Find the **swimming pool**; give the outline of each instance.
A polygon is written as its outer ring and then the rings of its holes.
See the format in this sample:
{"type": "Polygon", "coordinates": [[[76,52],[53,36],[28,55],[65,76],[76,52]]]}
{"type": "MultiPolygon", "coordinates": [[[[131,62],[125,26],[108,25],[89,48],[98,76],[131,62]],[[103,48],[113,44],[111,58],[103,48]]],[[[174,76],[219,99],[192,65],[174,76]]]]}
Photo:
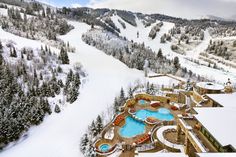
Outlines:
{"type": "Polygon", "coordinates": [[[99,151],[106,152],[110,149],[110,145],[108,144],[103,144],[101,145],[100,145],[99,149],[101,150],[99,151]]]}
{"type": "Polygon", "coordinates": [[[145,133],[145,128],[146,124],[142,122],[138,121],[133,118],[129,116],[127,117],[126,118],[126,123],[119,131],[120,135],[123,137],[127,138],[131,138],[141,134],[145,133]]]}
{"type": "Polygon", "coordinates": [[[153,117],[158,119],[161,120],[170,121],[174,119],[174,116],[169,112],[171,111],[165,108],[161,108],[156,111],[146,110],[147,109],[140,110],[136,112],[135,116],[143,120],[145,120],[149,117],[153,117]]]}
{"type": "Polygon", "coordinates": [[[144,100],[140,100],[137,102],[141,105],[146,105],[147,103],[148,102],[144,100]]]}

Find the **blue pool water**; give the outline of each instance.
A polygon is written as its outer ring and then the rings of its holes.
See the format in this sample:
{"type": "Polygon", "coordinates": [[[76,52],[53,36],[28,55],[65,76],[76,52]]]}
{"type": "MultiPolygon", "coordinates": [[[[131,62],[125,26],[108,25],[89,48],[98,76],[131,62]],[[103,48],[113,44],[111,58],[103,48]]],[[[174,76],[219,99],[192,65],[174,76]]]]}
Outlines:
{"type": "Polygon", "coordinates": [[[143,100],[139,100],[138,103],[142,105],[144,105],[148,102],[144,100],[143,100]]]}
{"type": "Polygon", "coordinates": [[[100,151],[105,152],[106,152],[110,149],[110,145],[106,144],[103,144],[99,147],[100,151]]]}
{"type": "Polygon", "coordinates": [[[136,120],[129,116],[127,117],[126,118],[126,124],[121,128],[119,132],[122,137],[129,138],[134,137],[141,134],[145,133],[145,127],[146,125],[142,122],[140,122],[136,120]]]}
{"type": "Polygon", "coordinates": [[[160,109],[156,111],[146,110],[147,109],[137,111],[135,115],[139,118],[143,120],[144,120],[149,117],[152,117],[156,118],[160,120],[164,120],[169,121],[174,119],[174,117],[170,112],[168,109],[164,108],[160,108],[160,109]]]}

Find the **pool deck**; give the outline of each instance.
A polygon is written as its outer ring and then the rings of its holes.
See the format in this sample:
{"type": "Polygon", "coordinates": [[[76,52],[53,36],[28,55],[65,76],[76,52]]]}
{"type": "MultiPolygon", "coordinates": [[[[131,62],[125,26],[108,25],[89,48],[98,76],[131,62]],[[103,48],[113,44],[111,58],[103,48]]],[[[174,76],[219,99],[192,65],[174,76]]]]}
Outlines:
{"type": "MultiPolygon", "coordinates": [[[[125,119],[118,125],[113,125],[112,122],[104,129],[100,139],[95,143],[95,147],[97,147],[102,144],[105,143],[107,143],[113,146],[119,143],[119,144],[124,145],[130,145],[131,147],[135,146],[132,144],[139,139],[145,134],[150,134],[153,129],[156,126],[153,124],[149,124],[145,122],[144,122],[146,126],[145,127],[145,133],[134,137],[128,138],[122,137],[119,132],[121,128],[126,124],[125,119]],[[114,135],[113,139],[109,140],[104,138],[104,134],[112,127],[114,127],[114,135]]],[[[130,100],[134,100],[136,101],[135,102],[132,106],[127,106],[128,102],[125,103],[123,107],[123,109],[121,115],[125,117],[130,116],[132,116],[129,111],[131,107],[132,108],[136,111],[147,109],[146,110],[156,111],[160,108],[165,108],[170,110],[174,117],[174,121],[176,119],[178,114],[181,114],[185,111],[183,110],[179,110],[175,111],[171,110],[171,106],[170,104],[161,102],[159,107],[153,107],[149,104],[151,104],[151,101],[149,101],[146,105],[144,104],[139,104],[139,100],[136,100],[134,98],[130,100]]],[[[128,156],[127,155],[131,157],[134,156],[134,150],[132,149],[130,150],[123,150],[123,152],[120,157],[124,156],[128,156]]],[[[157,119],[157,123],[161,123],[162,125],[164,124],[160,122],[166,122],[157,119]]],[[[141,144],[146,144],[151,143],[151,140],[148,141],[141,144]]],[[[156,144],[160,147],[162,147],[160,142],[160,144],[156,144]]]]}

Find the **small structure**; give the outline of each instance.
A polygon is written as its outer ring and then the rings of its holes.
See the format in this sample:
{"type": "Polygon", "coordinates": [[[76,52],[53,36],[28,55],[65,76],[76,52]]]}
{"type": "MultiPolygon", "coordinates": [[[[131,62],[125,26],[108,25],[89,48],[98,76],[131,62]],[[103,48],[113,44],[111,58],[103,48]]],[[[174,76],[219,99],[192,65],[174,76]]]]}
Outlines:
{"type": "Polygon", "coordinates": [[[224,86],[222,85],[210,82],[201,82],[197,83],[195,87],[195,91],[199,93],[200,95],[209,94],[213,94],[222,93],[223,89],[224,91],[224,86]]]}
{"type": "Polygon", "coordinates": [[[232,93],[233,91],[232,83],[231,82],[229,78],[225,85],[225,90],[224,88],[225,93],[232,93]]]}
{"type": "Polygon", "coordinates": [[[224,86],[216,83],[210,82],[201,82],[197,83],[194,87],[192,99],[193,103],[194,101],[197,107],[198,105],[203,106],[201,105],[206,104],[208,101],[207,97],[204,96],[207,94],[219,94],[224,92],[224,86]]]}

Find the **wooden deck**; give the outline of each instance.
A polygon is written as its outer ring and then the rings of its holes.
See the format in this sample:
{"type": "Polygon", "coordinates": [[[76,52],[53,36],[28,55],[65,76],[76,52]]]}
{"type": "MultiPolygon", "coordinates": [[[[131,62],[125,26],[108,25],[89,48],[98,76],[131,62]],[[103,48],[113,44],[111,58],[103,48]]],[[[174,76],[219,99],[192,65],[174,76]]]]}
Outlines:
{"type": "MultiPolygon", "coordinates": [[[[130,138],[126,138],[122,137],[119,133],[120,129],[125,125],[125,118],[119,125],[115,126],[111,123],[107,126],[103,132],[102,137],[98,143],[99,146],[102,143],[107,143],[113,146],[114,145],[120,143],[118,144],[126,145],[130,145],[131,147],[131,149],[126,150],[119,156],[124,157],[134,157],[135,155],[133,146],[132,146],[135,141],[136,141],[145,134],[147,134],[152,130],[155,125],[153,125],[145,123],[146,125],[145,129],[145,133],[141,135],[138,135],[134,137],[130,138]],[[114,135],[113,139],[109,140],[105,139],[104,136],[107,131],[112,128],[113,126],[114,128],[114,135]]],[[[182,114],[184,111],[182,110],[178,111],[174,111],[169,108],[171,108],[170,104],[162,102],[161,101],[161,105],[157,107],[152,107],[149,101],[146,105],[142,105],[138,103],[138,101],[136,101],[136,102],[133,106],[133,108],[136,112],[137,111],[145,109],[149,110],[154,111],[158,110],[160,108],[164,108],[162,107],[169,109],[176,119],[178,114],[182,114]]],[[[127,105],[124,105],[123,111],[122,114],[124,117],[131,116],[129,112],[129,108],[130,109],[127,105]]],[[[161,150],[164,148],[160,145],[162,144],[157,144],[157,148],[158,147],[156,150],[161,150]]],[[[148,141],[144,143],[146,144],[151,142],[152,141],[148,141]]],[[[158,120],[158,121],[162,122],[159,120],[158,120]]],[[[153,150],[154,152],[156,151],[154,150],[153,150]]]]}

